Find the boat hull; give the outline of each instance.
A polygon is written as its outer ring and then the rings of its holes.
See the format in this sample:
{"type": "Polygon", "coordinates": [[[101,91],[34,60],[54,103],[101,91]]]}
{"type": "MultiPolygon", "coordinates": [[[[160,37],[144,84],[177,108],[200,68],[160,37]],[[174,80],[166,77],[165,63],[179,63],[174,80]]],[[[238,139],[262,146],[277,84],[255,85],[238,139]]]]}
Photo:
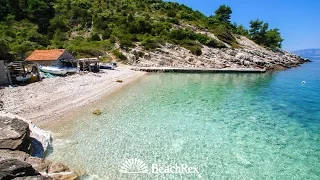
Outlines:
{"type": "Polygon", "coordinates": [[[66,71],[67,69],[67,73],[77,73],[78,71],[78,69],[76,68],[67,68],[66,71]]]}
{"type": "Polygon", "coordinates": [[[67,71],[66,69],[55,68],[49,67],[40,67],[40,70],[47,73],[58,75],[64,75],[68,72],[67,71]]]}
{"type": "Polygon", "coordinates": [[[28,81],[31,77],[33,75],[29,74],[25,75],[27,76],[18,76],[17,75],[16,80],[20,82],[28,81]]]}

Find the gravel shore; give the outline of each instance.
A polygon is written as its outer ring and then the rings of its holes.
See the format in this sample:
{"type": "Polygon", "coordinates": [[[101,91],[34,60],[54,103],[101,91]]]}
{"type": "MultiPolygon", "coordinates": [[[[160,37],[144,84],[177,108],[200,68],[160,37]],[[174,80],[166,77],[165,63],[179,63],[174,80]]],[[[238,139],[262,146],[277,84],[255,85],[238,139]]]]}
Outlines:
{"type": "Polygon", "coordinates": [[[54,120],[67,114],[76,108],[94,102],[103,97],[115,91],[145,74],[144,72],[133,71],[126,68],[119,68],[116,70],[104,70],[99,73],[92,73],[78,74],[70,76],[45,79],[40,82],[30,84],[25,86],[9,87],[0,90],[0,97],[4,104],[4,111],[13,113],[23,117],[31,121],[40,127],[45,128],[47,124],[53,123],[54,120]],[[120,83],[116,81],[121,80],[120,83]]]}

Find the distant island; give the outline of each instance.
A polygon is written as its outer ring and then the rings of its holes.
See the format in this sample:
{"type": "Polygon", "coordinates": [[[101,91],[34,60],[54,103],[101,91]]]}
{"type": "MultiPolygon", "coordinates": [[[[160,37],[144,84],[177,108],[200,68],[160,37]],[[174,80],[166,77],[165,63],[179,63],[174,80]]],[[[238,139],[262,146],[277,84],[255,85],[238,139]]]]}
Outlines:
{"type": "Polygon", "coordinates": [[[308,49],[293,51],[293,53],[303,57],[312,58],[320,58],[320,48],[316,48],[312,49],[308,49]]]}

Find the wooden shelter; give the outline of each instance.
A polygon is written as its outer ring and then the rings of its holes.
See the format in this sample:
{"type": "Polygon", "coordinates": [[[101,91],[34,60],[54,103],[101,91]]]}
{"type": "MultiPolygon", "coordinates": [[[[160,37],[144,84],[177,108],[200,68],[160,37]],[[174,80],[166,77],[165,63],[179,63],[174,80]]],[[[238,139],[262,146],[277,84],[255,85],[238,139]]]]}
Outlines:
{"type": "Polygon", "coordinates": [[[100,62],[98,58],[82,58],[77,60],[79,65],[79,69],[82,71],[97,72],[101,71],[100,70],[100,67],[99,62],[100,62]]]}

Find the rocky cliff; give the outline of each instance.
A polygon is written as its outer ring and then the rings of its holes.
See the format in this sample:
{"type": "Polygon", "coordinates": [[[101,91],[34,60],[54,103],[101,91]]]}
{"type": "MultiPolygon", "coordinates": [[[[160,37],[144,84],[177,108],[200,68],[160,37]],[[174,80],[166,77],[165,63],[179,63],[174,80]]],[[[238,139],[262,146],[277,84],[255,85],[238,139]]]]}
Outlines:
{"type": "Polygon", "coordinates": [[[238,45],[234,48],[216,38],[214,34],[194,28],[193,30],[198,33],[205,34],[225,44],[228,48],[213,48],[203,45],[202,46],[202,54],[199,56],[193,54],[185,48],[175,45],[166,43],[165,45],[158,45],[161,47],[150,51],[145,51],[141,45],[137,43],[137,47],[128,52],[122,51],[128,58],[128,63],[135,66],[144,67],[170,67],[193,68],[214,68],[218,69],[229,68],[257,68],[269,70],[285,69],[287,68],[296,67],[306,62],[310,61],[280,49],[270,50],[258,45],[244,36],[239,36],[235,35],[238,45]],[[138,56],[136,52],[142,52],[143,56],[138,56]]]}

